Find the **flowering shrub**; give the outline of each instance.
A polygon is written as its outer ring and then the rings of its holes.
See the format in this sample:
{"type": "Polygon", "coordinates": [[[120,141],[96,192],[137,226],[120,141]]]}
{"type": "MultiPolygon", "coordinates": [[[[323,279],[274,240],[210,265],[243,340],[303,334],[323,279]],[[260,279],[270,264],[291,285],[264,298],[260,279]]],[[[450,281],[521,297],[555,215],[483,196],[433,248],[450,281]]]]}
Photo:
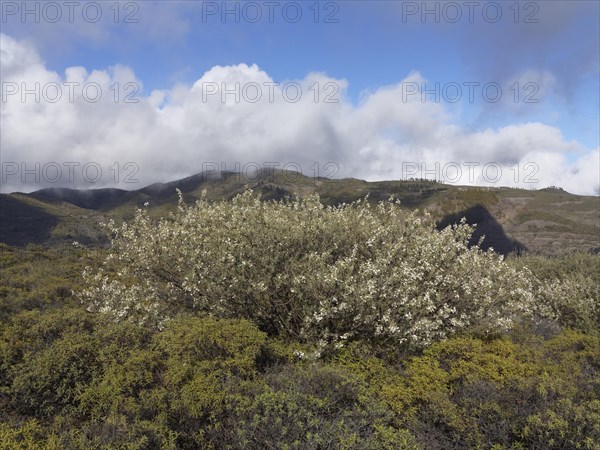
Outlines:
{"type": "Polygon", "coordinates": [[[101,269],[83,271],[86,285],[80,296],[89,309],[110,315],[116,320],[126,320],[159,326],[182,311],[220,318],[246,318],[257,324],[262,331],[325,347],[340,347],[348,340],[365,339],[383,346],[425,346],[461,331],[495,332],[509,328],[518,316],[531,310],[532,290],[527,271],[516,269],[506,264],[499,255],[466,245],[473,229],[463,223],[438,232],[430,220],[402,210],[397,202],[391,201],[371,205],[365,200],[337,207],[324,207],[315,195],[289,202],[262,202],[249,191],[228,202],[210,203],[204,197],[194,205],[180,204],[177,212],[158,221],[151,219],[145,210],[139,210],[132,222],[118,226],[107,224],[113,233],[112,248],[101,269]]]}
{"type": "Polygon", "coordinates": [[[534,289],[536,303],[546,308],[546,315],[551,316],[561,327],[570,328],[590,333],[600,330],[600,255],[584,254],[565,255],[561,258],[545,258],[538,256],[530,256],[513,260],[512,265],[517,268],[528,267],[533,275],[534,289]]]}

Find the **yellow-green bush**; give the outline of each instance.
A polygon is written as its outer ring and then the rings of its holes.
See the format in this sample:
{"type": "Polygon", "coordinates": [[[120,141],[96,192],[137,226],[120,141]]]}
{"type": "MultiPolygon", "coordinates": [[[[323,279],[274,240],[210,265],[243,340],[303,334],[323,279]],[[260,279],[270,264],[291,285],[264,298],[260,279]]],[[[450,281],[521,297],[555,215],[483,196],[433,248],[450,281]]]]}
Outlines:
{"type": "Polygon", "coordinates": [[[309,449],[325,448],[348,449],[360,448],[371,449],[419,449],[418,444],[408,430],[394,426],[394,417],[391,409],[371,395],[366,384],[343,367],[318,364],[298,365],[272,368],[264,375],[262,385],[255,384],[250,392],[232,386],[220,424],[211,435],[214,442],[220,442],[226,448],[248,448],[253,449],[270,448],[309,449]]]}
{"type": "Polygon", "coordinates": [[[62,449],[59,437],[54,434],[49,434],[37,420],[30,419],[17,426],[13,426],[7,423],[0,422],[0,450],[58,450],[62,449]]]}
{"type": "MultiPolygon", "coordinates": [[[[380,367],[378,381],[372,389],[397,415],[400,423],[413,433],[420,444],[429,449],[495,448],[528,448],[551,449],[574,448],[596,448],[600,438],[599,404],[600,338],[573,332],[567,332],[547,341],[539,339],[535,345],[524,346],[505,339],[482,340],[470,338],[457,338],[436,344],[426,350],[422,356],[411,358],[402,370],[395,372],[380,367]]],[[[356,367],[356,360],[345,358],[350,367],[356,367]]]]}
{"type": "Polygon", "coordinates": [[[297,344],[271,340],[250,321],[179,316],[168,322],[162,331],[153,331],[128,322],[105,322],[104,317],[69,308],[54,311],[18,313],[0,335],[3,374],[0,394],[0,434],[10,448],[124,448],[135,449],[158,448],[373,448],[439,449],[466,448],[593,448],[599,440],[600,337],[568,330],[548,340],[532,335],[515,343],[507,338],[482,339],[459,337],[434,344],[420,355],[399,361],[393,352],[376,357],[369,342],[353,342],[329,360],[302,358],[297,344]]]}
{"type": "MultiPolygon", "coordinates": [[[[99,253],[84,256],[79,250],[0,248],[0,449],[117,449],[276,448],[459,449],[465,448],[516,449],[598,449],[600,440],[600,344],[598,310],[599,256],[575,255],[550,260],[531,256],[502,263],[495,256],[465,249],[461,240],[470,231],[463,226],[440,235],[391,206],[371,207],[362,204],[327,210],[313,202],[260,206],[246,196],[232,208],[217,203],[183,211],[164,222],[149,248],[156,253],[148,266],[121,258],[119,246],[143,245],[122,235],[104,266],[99,253]],[[69,289],[77,289],[82,262],[105,268],[104,277],[133,287],[149,274],[159,295],[171,292],[152,270],[199,267],[212,277],[197,297],[176,296],[163,312],[170,313],[160,327],[141,325],[137,319],[148,312],[144,303],[126,315],[130,320],[113,320],[115,315],[94,313],[74,302],[69,289]],[[509,307],[509,303],[491,304],[480,310],[464,309],[474,319],[465,326],[442,319],[429,336],[433,346],[419,333],[412,348],[390,329],[394,326],[412,327],[408,319],[388,314],[394,305],[389,293],[403,286],[421,302],[403,304],[404,308],[423,306],[425,292],[433,293],[429,305],[443,307],[455,283],[465,279],[471,300],[502,295],[511,274],[517,274],[533,312],[551,311],[556,321],[530,324],[526,314],[508,312],[516,328],[504,334],[476,315],[509,307]],[[192,247],[183,246],[185,231],[209,234],[191,239],[212,257],[234,255],[235,260],[204,259],[192,247]],[[314,325],[300,319],[317,305],[324,316],[314,325]],[[209,306],[231,292],[226,310],[209,306]],[[229,249],[216,246],[229,235],[229,249]],[[229,284],[237,275],[238,281],[230,291],[229,284]],[[215,214],[198,217],[199,211],[215,214]],[[167,252],[158,244],[171,246],[167,252]]],[[[435,317],[425,310],[412,320],[435,317]]],[[[98,301],[112,292],[96,293],[98,301]]]]}

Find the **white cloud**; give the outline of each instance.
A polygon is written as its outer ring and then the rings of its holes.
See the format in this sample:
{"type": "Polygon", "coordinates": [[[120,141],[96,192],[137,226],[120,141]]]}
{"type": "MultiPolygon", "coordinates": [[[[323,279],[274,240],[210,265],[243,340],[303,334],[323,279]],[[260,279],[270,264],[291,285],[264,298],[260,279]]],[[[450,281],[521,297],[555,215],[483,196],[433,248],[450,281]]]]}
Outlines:
{"type": "MultiPolygon", "coordinates": [[[[223,163],[227,169],[236,169],[235,163],[296,163],[308,174],[313,174],[317,162],[323,175],[331,172],[324,165],[331,161],[339,165],[338,176],[350,176],[372,180],[431,175],[452,182],[459,166],[462,176],[454,181],[459,184],[508,185],[527,187],[558,185],[574,193],[599,195],[599,149],[586,149],[575,142],[566,141],[559,129],[540,123],[514,123],[498,129],[470,131],[453,122],[453,117],[441,103],[422,102],[418,96],[404,98],[401,83],[424,81],[419,73],[412,73],[398,83],[364,95],[357,106],[346,99],[347,82],[312,72],[302,80],[276,81],[256,65],[217,66],[208,71],[191,86],[177,85],[167,90],[145,93],[141,82],[129,68],[121,66],[89,71],[81,67],[70,67],[61,74],[48,70],[33,47],[6,35],[0,36],[3,65],[2,105],[1,109],[2,131],[3,192],[15,190],[26,191],[54,185],[73,187],[100,187],[118,185],[125,188],[136,188],[158,181],[167,181],[200,172],[206,163],[223,163]],[[84,180],[82,169],[86,163],[96,163],[104,177],[93,184],[88,181],[96,176],[92,167],[84,180]],[[124,176],[132,171],[129,162],[137,164],[139,184],[124,184],[124,176]],[[38,183],[32,173],[22,182],[22,162],[36,173],[35,162],[40,163],[38,183]],[[23,87],[36,90],[35,83],[39,83],[39,103],[31,93],[22,99],[23,87]],[[57,165],[63,167],[63,179],[51,184],[57,165]],[[98,102],[85,101],[82,87],[87,87],[88,101],[101,92],[98,102]],[[69,181],[67,166],[71,163],[79,163],[69,181]],[[53,103],[57,85],[62,91],[61,99],[53,103]],[[69,99],[69,86],[74,86],[74,100],[69,99]],[[133,96],[137,103],[126,103],[128,93],[133,96]],[[231,90],[222,98],[222,87],[231,90]],[[121,168],[117,177],[115,162],[121,168]],[[339,101],[327,104],[326,99],[339,101]]],[[[535,74],[546,83],[552,83],[544,74],[535,74]]]]}

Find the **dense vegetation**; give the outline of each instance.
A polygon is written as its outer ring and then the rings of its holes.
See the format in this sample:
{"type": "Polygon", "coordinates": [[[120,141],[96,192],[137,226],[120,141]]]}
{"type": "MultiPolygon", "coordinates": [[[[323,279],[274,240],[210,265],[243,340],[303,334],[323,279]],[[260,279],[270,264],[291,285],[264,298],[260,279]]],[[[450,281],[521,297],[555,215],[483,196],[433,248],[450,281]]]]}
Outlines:
{"type": "Polygon", "coordinates": [[[403,211],[393,202],[323,207],[315,196],[298,201],[264,203],[246,194],[229,203],[201,201],[157,222],[141,210],[133,221],[121,226],[109,225],[114,240],[111,249],[87,251],[80,248],[0,247],[0,449],[284,448],[449,449],[479,448],[600,449],[600,256],[578,254],[552,259],[530,256],[507,260],[467,245],[471,229],[464,224],[438,232],[428,218],[403,211]]]}

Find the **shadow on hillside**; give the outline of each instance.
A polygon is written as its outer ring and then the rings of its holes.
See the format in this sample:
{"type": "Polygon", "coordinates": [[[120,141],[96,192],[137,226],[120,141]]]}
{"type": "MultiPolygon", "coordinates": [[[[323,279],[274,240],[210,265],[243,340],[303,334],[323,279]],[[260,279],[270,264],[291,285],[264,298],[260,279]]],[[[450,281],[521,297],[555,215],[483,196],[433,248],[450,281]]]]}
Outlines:
{"type": "Polygon", "coordinates": [[[506,256],[511,253],[520,255],[527,250],[526,246],[518,241],[507,236],[503,228],[486,208],[481,205],[476,205],[467,209],[454,214],[445,216],[437,225],[437,229],[441,230],[452,224],[457,224],[464,216],[469,225],[477,225],[470,240],[469,245],[475,245],[484,236],[481,248],[486,251],[491,247],[495,252],[506,256]]]}
{"type": "Polygon", "coordinates": [[[49,239],[51,231],[58,223],[58,218],[40,209],[8,196],[4,195],[0,195],[0,242],[13,246],[24,246],[28,244],[39,244],[49,239]]]}

